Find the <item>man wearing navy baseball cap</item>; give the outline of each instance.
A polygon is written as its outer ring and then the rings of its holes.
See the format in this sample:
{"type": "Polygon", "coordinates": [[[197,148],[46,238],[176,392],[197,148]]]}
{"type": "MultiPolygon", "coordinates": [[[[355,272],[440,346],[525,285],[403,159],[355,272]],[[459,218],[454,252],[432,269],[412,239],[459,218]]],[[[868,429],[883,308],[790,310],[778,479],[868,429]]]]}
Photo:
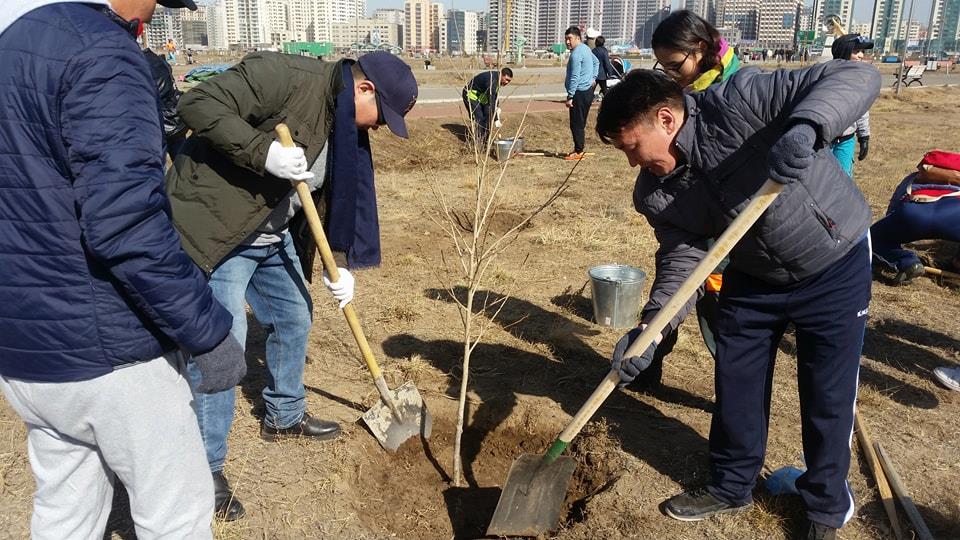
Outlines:
{"type": "MultiPolygon", "coordinates": [[[[182,97],[177,110],[192,133],[167,175],[167,188],[183,248],[209,275],[214,296],[233,314],[232,333],[242,345],[246,340],[247,303],[266,332],[267,385],[262,391],[264,411],[259,435],[270,441],[293,436],[325,441],[339,436],[340,425],[307,414],[303,378],[312,307],[305,279],[310,281],[316,250],[291,182],[305,181],[311,188],[318,207],[324,209],[325,227],[332,248],[343,255],[349,268],[378,265],[381,259],[373,169],[368,131],[385,124],[396,136],[408,137],[404,118],[417,101],[417,84],[410,67],[397,57],[385,52],[368,53],[356,61],[345,59],[333,62],[270,52],[250,54],[227,71],[198,85],[182,97]],[[290,129],[296,147],[284,147],[276,139],[274,127],[283,121],[290,129]]],[[[234,409],[235,389],[213,394],[194,393],[198,420],[216,490],[216,515],[225,521],[243,516],[243,506],[233,497],[223,471],[234,409]]],[[[341,308],[352,300],[354,277],[341,267],[337,283],[322,278],[341,308]]],[[[198,366],[188,363],[192,386],[200,382],[198,366]]]]}

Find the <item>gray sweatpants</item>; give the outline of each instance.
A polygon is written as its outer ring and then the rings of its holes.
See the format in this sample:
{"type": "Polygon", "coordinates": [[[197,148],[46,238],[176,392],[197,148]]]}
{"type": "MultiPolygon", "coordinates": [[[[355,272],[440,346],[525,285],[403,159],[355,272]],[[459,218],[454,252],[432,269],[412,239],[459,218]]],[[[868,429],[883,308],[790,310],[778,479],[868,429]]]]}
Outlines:
{"type": "Polygon", "coordinates": [[[195,416],[190,404],[192,398],[189,385],[181,373],[183,363],[179,352],[163,357],[124,368],[91,380],[66,383],[42,383],[0,377],[0,389],[27,426],[29,459],[37,483],[31,527],[33,539],[99,539],[103,536],[110,511],[115,478],[119,478],[127,490],[138,539],[210,539],[214,497],[213,486],[195,416]]]}

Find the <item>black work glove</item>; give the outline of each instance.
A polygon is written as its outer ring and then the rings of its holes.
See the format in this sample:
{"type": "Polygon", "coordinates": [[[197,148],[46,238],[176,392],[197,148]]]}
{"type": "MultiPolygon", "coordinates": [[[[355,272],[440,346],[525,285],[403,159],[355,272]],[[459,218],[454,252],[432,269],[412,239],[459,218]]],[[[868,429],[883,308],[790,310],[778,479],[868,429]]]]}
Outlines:
{"type": "Polygon", "coordinates": [[[624,355],[630,344],[634,342],[642,332],[642,328],[634,328],[625,334],[618,342],[615,347],[611,364],[611,370],[615,370],[619,372],[621,382],[618,386],[622,388],[631,382],[644,370],[652,363],[657,344],[656,342],[652,343],[640,356],[635,356],[624,358],[624,355]]]}
{"type": "Polygon", "coordinates": [[[789,184],[798,180],[803,172],[813,163],[815,156],[814,146],[817,140],[817,133],[810,123],[800,122],[791,127],[771,148],[769,160],[770,168],[769,177],[780,184],[789,184]]]}
{"type": "Polygon", "coordinates": [[[859,144],[859,148],[858,161],[863,161],[867,157],[869,149],[869,135],[858,139],[859,144]]]}
{"type": "Polygon", "coordinates": [[[207,394],[221,392],[237,385],[246,373],[246,363],[243,349],[237,340],[232,334],[228,333],[225,339],[211,350],[205,353],[194,355],[193,360],[197,365],[201,373],[201,380],[197,388],[198,392],[207,394]]]}

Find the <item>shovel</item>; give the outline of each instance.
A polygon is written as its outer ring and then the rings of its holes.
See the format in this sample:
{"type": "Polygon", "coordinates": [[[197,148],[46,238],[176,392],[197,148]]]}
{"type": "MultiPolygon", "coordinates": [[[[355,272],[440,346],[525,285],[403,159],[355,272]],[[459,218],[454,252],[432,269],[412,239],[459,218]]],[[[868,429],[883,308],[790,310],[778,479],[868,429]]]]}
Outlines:
{"type": "MultiPolygon", "coordinates": [[[[568,485],[576,466],[574,458],[561,455],[575,437],[621,381],[618,371],[611,370],[543,456],[528,454],[521,455],[512,465],[487,532],[488,536],[534,536],[550,532],[557,528],[568,485]]],[[[747,206],[729,226],[668,302],[624,353],[624,358],[642,354],[656,339],[718,264],[732,249],[759,218],[784,187],[769,178],[757,192],[747,206]]]]}
{"type": "MultiPolygon", "coordinates": [[[[363,414],[362,418],[383,448],[394,451],[409,438],[419,435],[429,439],[432,429],[432,419],[420,394],[412,382],[408,381],[393,391],[388,388],[380,368],[367,341],[352,303],[348,303],[342,310],[362,355],[375,382],[381,401],[363,414]]],[[[338,268],[327,240],[308,186],[305,182],[293,182],[300,200],[324,266],[332,283],[339,281],[338,268]]],[[[285,124],[278,124],[275,129],[283,146],[292,147],[294,143],[288,128],[285,124]]]]}

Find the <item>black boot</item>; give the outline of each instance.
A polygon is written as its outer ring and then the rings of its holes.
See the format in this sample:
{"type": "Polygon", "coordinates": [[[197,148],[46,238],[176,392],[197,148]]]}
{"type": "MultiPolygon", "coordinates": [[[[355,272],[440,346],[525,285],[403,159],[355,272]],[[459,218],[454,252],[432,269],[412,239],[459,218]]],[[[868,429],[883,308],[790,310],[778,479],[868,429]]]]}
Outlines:
{"type": "Polygon", "coordinates": [[[245,510],[243,506],[234,496],[230,488],[229,484],[222,471],[214,471],[213,477],[215,492],[215,503],[214,514],[216,519],[227,522],[234,521],[245,516],[245,510]]]}
{"type": "Polygon", "coordinates": [[[261,425],[261,438],[270,441],[275,441],[282,438],[293,437],[308,437],[318,441],[323,441],[332,440],[339,436],[341,429],[339,425],[335,422],[315,418],[305,412],[300,422],[287,428],[277,428],[270,426],[264,421],[261,425]]]}

